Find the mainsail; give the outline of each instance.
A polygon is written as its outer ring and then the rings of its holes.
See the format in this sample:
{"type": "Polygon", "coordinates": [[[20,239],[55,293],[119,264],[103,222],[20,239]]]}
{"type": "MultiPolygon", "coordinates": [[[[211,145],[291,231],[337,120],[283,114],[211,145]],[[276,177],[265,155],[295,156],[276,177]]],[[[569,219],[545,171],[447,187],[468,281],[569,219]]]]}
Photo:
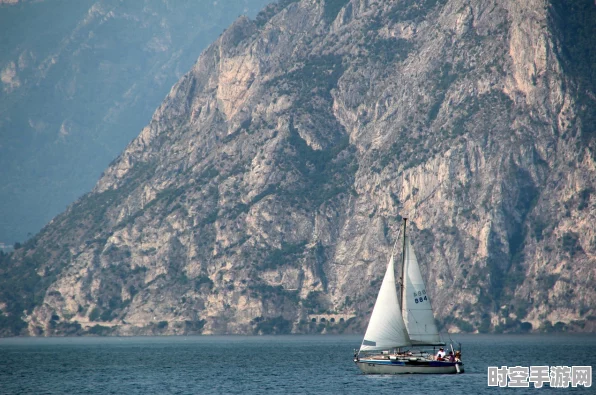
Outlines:
{"type": "Polygon", "coordinates": [[[442,344],[435,321],[429,295],[421,275],[417,259],[408,237],[406,237],[405,243],[404,266],[404,276],[405,276],[402,305],[403,307],[403,320],[412,343],[413,345],[420,344],[429,345],[442,344]]]}
{"type": "Polygon", "coordinates": [[[409,346],[411,343],[403,320],[395,286],[394,259],[392,255],[388,265],[373,311],[371,318],[360,349],[362,351],[389,349],[397,347],[409,346]]]}

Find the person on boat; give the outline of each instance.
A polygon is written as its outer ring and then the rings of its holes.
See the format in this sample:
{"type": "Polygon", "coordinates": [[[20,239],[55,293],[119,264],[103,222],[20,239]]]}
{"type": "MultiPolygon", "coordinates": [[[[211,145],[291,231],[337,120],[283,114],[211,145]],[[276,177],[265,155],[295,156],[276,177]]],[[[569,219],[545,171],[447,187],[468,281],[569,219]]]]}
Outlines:
{"type": "Polygon", "coordinates": [[[443,348],[441,347],[438,352],[436,357],[438,361],[440,357],[442,361],[445,356],[445,352],[443,348]]]}
{"type": "Polygon", "coordinates": [[[441,356],[442,355],[437,355],[436,360],[439,361],[443,361],[446,359],[441,356]]]}
{"type": "Polygon", "coordinates": [[[455,362],[455,356],[451,350],[449,353],[449,362],[453,362],[451,363],[455,362]]]}
{"type": "Polygon", "coordinates": [[[461,362],[461,353],[460,351],[456,351],[455,356],[455,361],[457,362],[461,362]]]}

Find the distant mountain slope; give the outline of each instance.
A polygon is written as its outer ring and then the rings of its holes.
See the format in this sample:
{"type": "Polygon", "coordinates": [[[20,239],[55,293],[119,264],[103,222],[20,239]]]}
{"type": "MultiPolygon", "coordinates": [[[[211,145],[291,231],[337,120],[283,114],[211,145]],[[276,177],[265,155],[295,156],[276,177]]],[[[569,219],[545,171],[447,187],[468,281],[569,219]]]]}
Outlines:
{"type": "Polygon", "coordinates": [[[595,330],[596,198],[596,150],[594,136],[594,90],[590,83],[593,25],[596,6],[569,7],[566,3],[535,0],[522,2],[473,0],[326,1],[300,0],[269,7],[254,20],[240,18],[203,53],[190,72],[179,80],[142,132],[106,170],[92,192],[75,202],[11,257],[5,257],[0,275],[3,333],[58,334],[301,333],[363,330],[403,215],[410,218],[412,238],[442,329],[457,331],[595,330]]]}
{"type": "Polygon", "coordinates": [[[0,241],[10,243],[24,240],[29,232],[33,234],[74,200],[90,190],[105,168],[139,132],[175,81],[192,66],[201,51],[211,42],[240,14],[254,15],[269,1],[265,0],[174,1],[156,0],[130,1],[94,0],[49,0],[0,6],[0,170],[0,241]]]}

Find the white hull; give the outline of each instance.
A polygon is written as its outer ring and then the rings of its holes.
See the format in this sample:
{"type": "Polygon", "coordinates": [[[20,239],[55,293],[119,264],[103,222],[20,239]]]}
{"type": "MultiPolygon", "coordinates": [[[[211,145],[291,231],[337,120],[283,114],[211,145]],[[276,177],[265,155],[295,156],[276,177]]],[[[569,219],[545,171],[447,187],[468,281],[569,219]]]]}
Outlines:
{"type": "Polygon", "coordinates": [[[359,369],[366,374],[455,374],[464,372],[464,368],[462,363],[455,364],[453,363],[440,363],[418,364],[414,365],[407,363],[409,362],[394,363],[382,361],[368,360],[360,360],[355,362],[359,369]]]}

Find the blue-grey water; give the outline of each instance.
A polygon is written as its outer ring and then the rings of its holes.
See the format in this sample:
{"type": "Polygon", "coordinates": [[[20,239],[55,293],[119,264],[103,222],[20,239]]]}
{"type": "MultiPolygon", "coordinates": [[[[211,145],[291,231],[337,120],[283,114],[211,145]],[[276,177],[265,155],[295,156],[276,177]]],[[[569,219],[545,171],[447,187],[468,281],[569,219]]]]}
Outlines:
{"type": "MultiPolygon", "coordinates": [[[[559,366],[589,365],[596,368],[596,335],[566,335],[452,335],[454,341],[461,341],[466,373],[461,375],[408,375],[388,376],[362,375],[352,362],[353,349],[359,346],[361,336],[266,336],[260,337],[226,336],[104,338],[22,338],[0,339],[0,393],[5,394],[251,394],[426,394],[460,394],[495,393],[503,389],[487,387],[487,366],[519,366],[542,365],[559,366]]],[[[513,393],[596,393],[596,386],[560,389],[545,387],[536,390],[531,383],[529,389],[505,389],[513,393]]]]}

